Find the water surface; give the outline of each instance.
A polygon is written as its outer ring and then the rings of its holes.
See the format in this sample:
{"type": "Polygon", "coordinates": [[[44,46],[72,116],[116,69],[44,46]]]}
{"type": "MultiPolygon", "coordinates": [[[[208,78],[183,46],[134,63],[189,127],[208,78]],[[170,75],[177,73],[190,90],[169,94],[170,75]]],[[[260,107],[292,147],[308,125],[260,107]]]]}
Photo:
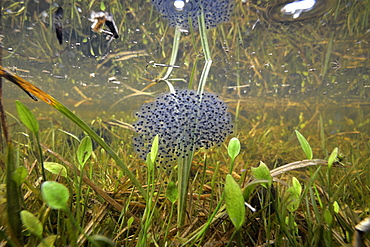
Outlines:
{"type": "MultiPolygon", "coordinates": [[[[287,1],[236,1],[230,21],[207,31],[213,61],[206,90],[220,95],[227,103],[235,121],[235,135],[242,139],[245,158],[253,162],[264,160],[272,164],[277,161],[284,163],[305,157],[299,152],[288,152],[292,146],[297,146],[293,130],[298,129],[306,136],[313,146],[317,157],[323,158],[337,145],[344,154],[349,154],[352,148],[361,149],[361,154],[368,157],[370,121],[369,43],[370,29],[368,18],[370,4],[366,1],[319,1],[318,8],[303,12],[297,17],[282,16],[280,9],[287,1]],[[258,148],[266,145],[270,147],[268,154],[258,148]]],[[[15,1],[3,1],[3,65],[53,96],[88,122],[98,118],[107,120],[115,118],[131,123],[135,120],[134,113],[140,106],[162,92],[168,91],[166,84],[162,82],[145,90],[145,95],[133,95],[137,90],[141,90],[165,73],[166,67],[152,67],[153,63],[169,64],[174,31],[151,5],[150,1],[115,1],[105,7],[113,16],[120,34],[119,38],[112,41],[107,55],[107,35],[91,32],[90,11],[101,11],[101,6],[95,2],[89,5],[81,1],[66,1],[58,6],[63,7],[63,40],[60,46],[52,24],[52,16],[57,7],[44,1],[13,4],[15,1]]],[[[181,35],[179,52],[175,68],[170,78],[176,88],[186,88],[193,77],[195,89],[204,65],[204,59],[198,32],[196,31],[181,35]]],[[[18,99],[25,103],[40,117],[50,116],[58,120],[59,114],[42,102],[34,102],[12,83],[4,83],[5,106],[8,113],[15,114],[14,100],[18,99]]],[[[70,123],[66,120],[62,124],[66,129],[70,123]]]]}

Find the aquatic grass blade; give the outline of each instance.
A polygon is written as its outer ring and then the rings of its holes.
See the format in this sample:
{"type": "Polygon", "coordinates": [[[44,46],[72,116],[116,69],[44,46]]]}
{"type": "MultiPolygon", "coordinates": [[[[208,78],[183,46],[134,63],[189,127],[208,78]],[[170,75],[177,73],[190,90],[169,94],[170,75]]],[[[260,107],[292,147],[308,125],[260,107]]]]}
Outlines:
{"type": "Polygon", "coordinates": [[[206,26],[205,21],[204,11],[202,9],[200,17],[198,15],[199,31],[201,40],[202,48],[204,53],[205,59],[205,64],[203,69],[201,75],[199,82],[198,89],[197,91],[200,96],[204,91],[209,72],[213,61],[212,60],[211,53],[209,47],[207,35],[207,30],[206,26]]]}
{"type": "Polygon", "coordinates": [[[295,131],[297,138],[298,139],[302,149],[304,152],[308,160],[309,159],[313,159],[313,154],[312,149],[305,137],[297,130],[295,130],[295,131]]]}
{"type": "Polygon", "coordinates": [[[184,225],[185,221],[186,212],[187,206],[187,200],[189,184],[190,177],[190,173],[194,151],[191,151],[187,150],[184,146],[184,151],[183,157],[178,158],[178,194],[179,192],[178,201],[178,212],[177,223],[178,227],[182,227],[184,225]]]}
{"type": "Polygon", "coordinates": [[[14,181],[12,177],[15,170],[15,165],[13,156],[14,152],[13,146],[11,142],[7,142],[6,163],[6,193],[7,207],[7,211],[9,226],[9,230],[12,236],[12,240],[19,246],[23,246],[22,224],[20,215],[21,209],[21,205],[20,203],[22,199],[20,192],[20,187],[18,186],[16,181],[14,181]]]}
{"type": "Polygon", "coordinates": [[[237,183],[230,174],[227,174],[226,178],[225,189],[225,197],[226,209],[231,220],[236,229],[239,230],[242,226],[244,222],[245,216],[245,211],[244,198],[241,189],[237,183]]]}
{"type": "Polygon", "coordinates": [[[40,221],[35,215],[30,212],[26,210],[22,210],[20,214],[21,216],[22,221],[25,226],[30,233],[40,238],[42,237],[43,229],[42,223],[40,221]]]}
{"type": "Polygon", "coordinates": [[[54,181],[45,181],[41,186],[41,191],[43,199],[51,209],[59,209],[66,210],[67,208],[67,204],[69,197],[69,192],[67,187],[62,184],[59,183],[54,181]]]}
{"type": "Polygon", "coordinates": [[[167,80],[171,74],[174,67],[172,66],[175,65],[179,48],[179,45],[181,36],[181,32],[179,28],[176,28],[175,31],[173,44],[171,56],[169,64],[170,65],[167,69],[167,70],[165,74],[160,80],[167,80]]]}
{"type": "Polygon", "coordinates": [[[71,111],[66,107],[51,96],[27,81],[22,78],[18,76],[14,75],[1,66],[0,67],[0,76],[4,77],[18,86],[23,90],[29,94],[33,95],[38,98],[42,100],[53,107],[64,115],[68,118],[83,130],[106,151],[111,156],[130,179],[132,183],[136,186],[140,193],[146,201],[147,195],[145,191],[140,183],[135,176],[122,161],[114,151],[106,144],[102,138],[98,135],[84,122],[79,118],[71,111]]]}

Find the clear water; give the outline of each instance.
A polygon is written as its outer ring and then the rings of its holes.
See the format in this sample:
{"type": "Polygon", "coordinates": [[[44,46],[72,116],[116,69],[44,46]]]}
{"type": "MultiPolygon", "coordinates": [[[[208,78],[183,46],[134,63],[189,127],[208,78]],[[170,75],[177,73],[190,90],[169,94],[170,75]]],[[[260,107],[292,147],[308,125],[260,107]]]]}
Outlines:
{"type": "MultiPolygon", "coordinates": [[[[303,13],[297,18],[282,16],[279,10],[284,2],[262,1],[236,1],[230,21],[208,31],[208,38],[213,61],[206,90],[220,95],[227,103],[235,121],[235,134],[243,141],[246,158],[258,160],[268,158],[255,147],[259,145],[271,145],[271,159],[288,161],[304,158],[301,153],[286,154],[284,147],[297,145],[294,135],[294,129],[299,129],[318,151],[316,156],[322,158],[336,146],[340,146],[345,154],[351,148],[360,148],[368,152],[370,124],[370,86],[369,77],[370,25],[367,17],[370,12],[370,1],[318,1],[318,7],[303,13]],[[250,142],[254,142],[254,148],[250,148],[250,142]]],[[[152,7],[150,1],[113,1],[106,8],[113,16],[121,37],[112,41],[109,55],[102,60],[108,49],[106,35],[92,32],[89,19],[91,10],[98,11],[102,8],[96,1],[90,6],[88,1],[64,1],[63,44],[59,45],[51,20],[56,7],[42,1],[24,4],[6,0],[2,2],[3,54],[2,65],[42,89],[73,110],[87,122],[97,118],[115,118],[133,122],[135,111],[145,102],[162,92],[168,91],[166,84],[161,82],[145,90],[148,94],[133,94],[149,85],[153,80],[162,76],[167,68],[159,66],[154,67],[152,63],[169,64],[174,32],[152,7]]],[[[179,51],[176,63],[180,68],[175,68],[170,78],[176,88],[187,88],[193,75],[195,89],[204,65],[204,59],[198,32],[181,36],[179,51]]],[[[51,115],[55,118],[59,115],[43,102],[34,102],[16,86],[6,81],[4,85],[4,98],[6,111],[15,114],[14,100],[18,99],[27,104],[39,116],[51,115]]],[[[363,153],[364,157],[370,153],[363,153]]]]}

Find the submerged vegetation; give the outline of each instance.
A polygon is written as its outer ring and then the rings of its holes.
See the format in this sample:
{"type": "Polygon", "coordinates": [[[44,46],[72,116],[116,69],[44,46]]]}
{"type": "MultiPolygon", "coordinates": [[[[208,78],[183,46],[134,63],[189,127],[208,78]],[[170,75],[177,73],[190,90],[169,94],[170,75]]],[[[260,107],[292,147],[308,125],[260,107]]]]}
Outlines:
{"type": "Polygon", "coordinates": [[[295,21],[279,22],[280,17],[274,14],[277,5],[268,0],[257,3],[236,1],[231,21],[207,31],[201,15],[199,31],[190,30],[189,36],[182,35],[166,24],[147,1],[90,2],[84,10],[85,3],[78,1],[63,5],[63,30],[62,46],[53,29],[53,12],[60,9],[45,3],[2,1],[2,27],[15,35],[4,34],[3,64],[28,81],[13,76],[2,67],[0,75],[21,87],[31,95],[54,107],[58,112],[31,102],[23,92],[9,83],[3,85],[7,124],[3,122],[2,154],[0,161],[3,176],[0,193],[0,245],[16,246],[351,246],[369,245],[369,238],[354,227],[369,216],[370,116],[368,71],[369,35],[368,16],[370,5],[367,1],[344,1],[332,2],[316,13],[305,12],[295,21]],[[93,10],[108,11],[117,24],[119,35],[108,47],[107,34],[92,33],[88,15],[93,10]],[[174,161],[168,170],[158,168],[163,157],[174,161]],[[195,110],[209,117],[209,123],[193,114],[195,110]],[[165,94],[168,85],[181,99],[165,94]],[[170,118],[177,114],[168,111],[182,111],[175,124],[170,118]],[[186,117],[193,118],[195,122],[186,122],[186,117]],[[232,128],[234,133],[223,141],[232,128]],[[232,127],[225,103],[232,117],[232,127]],[[172,86],[186,89],[174,91],[172,86]],[[155,96],[155,104],[148,103],[155,96]],[[45,91],[34,88],[33,83],[45,91]],[[178,143],[178,136],[185,141],[178,143]]]}

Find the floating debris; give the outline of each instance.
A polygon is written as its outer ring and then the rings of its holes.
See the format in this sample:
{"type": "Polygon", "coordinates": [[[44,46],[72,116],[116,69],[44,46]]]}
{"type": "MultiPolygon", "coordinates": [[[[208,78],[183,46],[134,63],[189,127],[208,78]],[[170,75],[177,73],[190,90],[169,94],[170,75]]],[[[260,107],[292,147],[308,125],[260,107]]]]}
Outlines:
{"type": "Polygon", "coordinates": [[[105,33],[117,39],[119,38],[118,31],[112,15],[110,13],[106,12],[99,11],[99,12],[92,11],[89,20],[94,23],[91,26],[92,31],[99,33],[105,33]],[[108,27],[110,31],[104,30],[103,27],[104,24],[108,27]]]}
{"type": "Polygon", "coordinates": [[[331,9],[335,0],[299,0],[297,1],[286,1],[275,5],[269,8],[265,14],[266,19],[268,20],[280,22],[287,22],[298,21],[316,18],[321,16],[331,9]]]}
{"type": "Polygon", "coordinates": [[[193,28],[198,28],[198,16],[200,16],[203,9],[204,14],[205,22],[207,29],[216,27],[219,24],[224,22],[229,21],[232,10],[234,5],[234,1],[230,0],[163,0],[152,0],[152,3],[160,14],[168,21],[170,26],[177,27],[184,32],[188,32],[190,28],[189,18],[192,24],[193,28]]]}
{"type": "Polygon", "coordinates": [[[314,5],[316,4],[316,0],[300,0],[290,3],[286,4],[285,6],[280,9],[282,10],[280,10],[283,15],[291,15],[293,19],[294,19],[298,18],[301,14],[303,12],[307,12],[313,9],[314,5]]]}

